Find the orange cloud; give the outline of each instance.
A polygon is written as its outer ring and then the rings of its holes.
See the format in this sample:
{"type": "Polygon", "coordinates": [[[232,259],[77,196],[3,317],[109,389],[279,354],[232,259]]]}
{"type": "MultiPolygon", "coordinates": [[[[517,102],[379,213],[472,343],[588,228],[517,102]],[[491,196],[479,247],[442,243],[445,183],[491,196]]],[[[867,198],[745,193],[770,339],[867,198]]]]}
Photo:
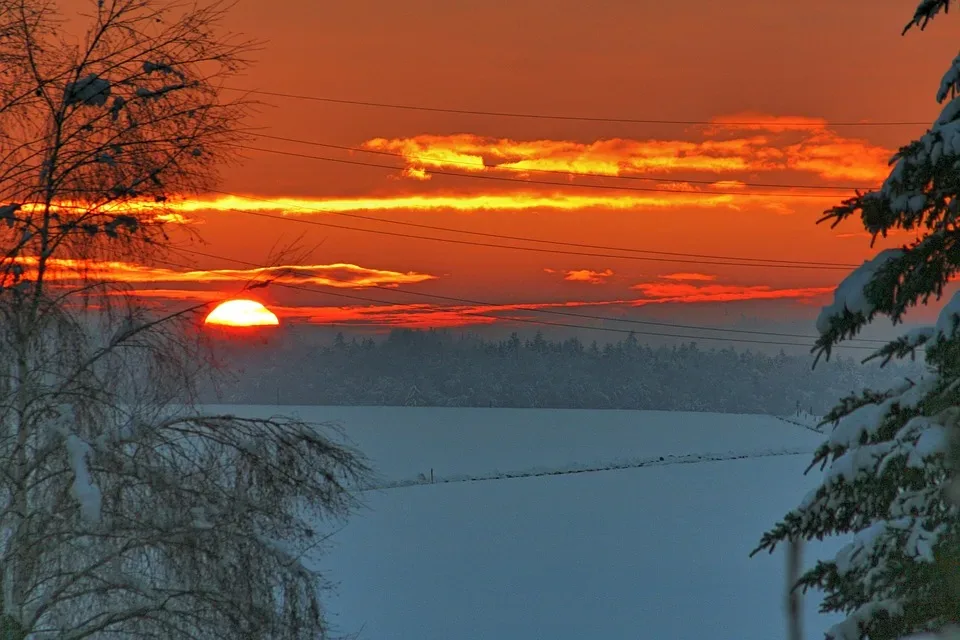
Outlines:
{"type": "MultiPolygon", "coordinates": [[[[438,328],[530,321],[536,319],[548,322],[563,322],[591,325],[594,319],[541,313],[545,311],[569,309],[608,309],[602,315],[610,317],[627,317],[630,309],[653,304],[720,303],[735,301],[790,299],[802,302],[833,292],[833,287],[776,289],[766,286],[698,286],[679,284],[651,283],[633,287],[644,292],[644,297],[625,299],[520,303],[489,305],[414,303],[326,306],[307,305],[297,306],[271,304],[270,308],[281,320],[319,324],[377,327],[438,328]]],[[[181,293],[184,298],[206,301],[223,299],[224,295],[214,296],[213,292],[203,292],[172,290],[163,293],[159,290],[143,290],[136,293],[149,297],[176,299],[181,293]]],[[[579,311],[583,314],[592,315],[589,311],[579,311]]]]}
{"type": "Polygon", "coordinates": [[[160,289],[136,289],[123,293],[139,298],[146,298],[164,300],[196,301],[203,302],[216,302],[224,299],[232,294],[218,290],[188,289],[171,289],[164,288],[160,289]]]}
{"type": "Polygon", "coordinates": [[[869,239],[873,237],[871,233],[865,231],[863,232],[851,232],[837,233],[833,236],[839,239],[858,238],[864,238],[869,239]]]}
{"type": "Polygon", "coordinates": [[[329,307],[277,307],[271,304],[271,308],[280,318],[320,324],[342,324],[366,326],[394,326],[410,328],[435,328],[493,324],[499,322],[509,323],[512,319],[539,319],[548,322],[565,322],[590,325],[591,320],[540,313],[536,311],[555,309],[600,308],[615,308],[625,310],[652,304],[722,302],[757,300],[792,299],[802,302],[834,291],[833,287],[817,288],[773,289],[769,287],[731,287],[719,289],[715,287],[690,287],[684,290],[662,291],[650,290],[646,298],[602,301],[571,301],[548,303],[523,303],[504,305],[457,305],[409,304],[329,307]]]}
{"type": "Polygon", "coordinates": [[[733,189],[742,189],[746,188],[746,184],[744,182],[736,180],[724,180],[711,183],[710,187],[713,188],[728,190],[733,189]]]}
{"type": "Polygon", "coordinates": [[[423,168],[409,167],[402,172],[402,176],[410,178],[420,180],[429,180],[433,177],[425,171],[423,168]]]}
{"type": "Polygon", "coordinates": [[[683,272],[679,273],[675,273],[659,276],[663,279],[681,281],[711,281],[716,280],[717,276],[699,273],[694,273],[683,272]]]}
{"type": "MultiPolygon", "coordinates": [[[[360,288],[374,286],[396,286],[402,284],[412,284],[437,279],[433,275],[410,272],[401,272],[369,268],[347,263],[339,263],[324,265],[286,265],[246,269],[220,269],[183,271],[116,261],[85,261],[57,259],[48,261],[47,278],[52,281],[74,281],[84,278],[89,278],[131,283],[241,283],[267,280],[283,284],[300,284],[319,285],[340,288],[360,288]]],[[[30,277],[37,264],[36,258],[24,258],[19,261],[25,266],[26,277],[30,277]]]]}
{"type": "Polygon", "coordinates": [[[202,223],[202,221],[184,216],[180,213],[160,213],[155,216],[155,219],[159,222],[163,222],[169,224],[193,224],[202,223]]]}
{"type": "Polygon", "coordinates": [[[889,162],[892,152],[883,148],[864,144],[863,141],[844,138],[833,132],[821,131],[784,149],[786,166],[791,170],[815,174],[826,180],[850,180],[869,184],[879,182],[886,178],[890,170],[889,162]]]}
{"type": "Polygon", "coordinates": [[[437,328],[492,324],[501,319],[496,316],[471,314],[469,307],[447,307],[428,304],[387,304],[383,305],[353,306],[315,306],[295,307],[271,305],[271,309],[282,320],[328,325],[379,326],[414,328],[437,328]]]}
{"type": "Polygon", "coordinates": [[[564,280],[574,282],[581,282],[593,284],[602,284],[615,273],[611,270],[607,269],[601,272],[585,269],[579,270],[569,270],[565,272],[564,280]]]}
{"type": "MultiPolygon", "coordinates": [[[[70,212],[78,215],[93,212],[108,214],[125,214],[129,215],[146,214],[151,214],[145,222],[160,222],[170,224],[195,224],[203,222],[188,217],[171,209],[166,202],[143,201],[97,204],[92,205],[74,201],[63,200],[51,203],[50,210],[61,213],[70,212]]],[[[21,210],[30,213],[44,211],[45,205],[41,203],[26,203],[21,206],[21,210]]]]}
{"type": "MultiPolygon", "coordinates": [[[[451,211],[466,212],[489,211],[526,211],[543,210],[576,211],[595,209],[638,211],[654,209],[693,208],[712,209],[722,208],[736,210],[752,205],[778,210],[789,204],[812,204],[821,207],[832,199],[839,201],[840,195],[828,197],[806,191],[782,189],[766,190],[763,194],[739,193],[712,193],[687,183],[672,183],[657,186],[657,191],[640,193],[611,190],[593,190],[589,193],[573,191],[520,191],[458,194],[442,193],[346,198],[268,198],[242,195],[192,199],[165,203],[167,209],[172,207],[184,214],[203,212],[274,212],[284,215],[316,215],[361,212],[402,211],[451,211]]],[[[142,211],[150,209],[155,203],[137,202],[129,205],[142,211]]]]}
{"type": "Polygon", "coordinates": [[[775,289],[766,285],[753,286],[719,285],[698,286],[684,283],[641,283],[630,288],[641,292],[646,296],[634,303],[639,305],[653,303],[685,303],[724,302],[754,300],[791,299],[802,299],[815,297],[832,293],[836,287],[814,287],[775,289]]]}
{"type": "MultiPolygon", "coordinates": [[[[422,135],[406,138],[375,138],[362,143],[366,149],[400,155],[407,161],[408,170],[417,169],[417,177],[423,177],[429,169],[457,169],[468,172],[505,171],[522,174],[534,171],[557,171],[579,175],[620,176],[700,172],[725,174],[790,171],[816,176],[824,180],[855,180],[870,185],[886,178],[891,151],[859,139],[843,137],[827,129],[825,121],[811,118],[754,116],[751,124],[734,124],[743,118],[716,119],[714,125],[704,131],[707,136],[746,130],[762,131],[765,135],[696,141],[611,138],[585,143],[556,140],[523,140],[489,138],[466,133],[447,135],[422,135]]],[[[731,180],[729,187],[742,186],[731,180]]]]}
{"type": "Polygon", "coordinates": [[[803,131],[821,131],[827,129],[828,123],[825,119],[799,116],[775,116],[753,112],[743,112],[738,114],[715,117],[711,119],[711,124],[704,130],[708,135],[723,131],[762,131],[776,133],[803,131]]]}
{"type": "Polygon", "coordinates": [[[437,169],[444,168],[472,171],[501,170],[523,173],[533,170],[561,171],[585,175],[614,176],[640,172],[663,172],[681,170],[724,172],[746,170],[745,151],[750,141],[708,141],[703,143],[653,140],[639,141],[615,138],[586,143],[550,140],[524,141],[488,138],[465,133],[446,136],[428,135],[394,139],[377,138],[362,143],[365,148],[399,154],[414,166],[437,169]]]}

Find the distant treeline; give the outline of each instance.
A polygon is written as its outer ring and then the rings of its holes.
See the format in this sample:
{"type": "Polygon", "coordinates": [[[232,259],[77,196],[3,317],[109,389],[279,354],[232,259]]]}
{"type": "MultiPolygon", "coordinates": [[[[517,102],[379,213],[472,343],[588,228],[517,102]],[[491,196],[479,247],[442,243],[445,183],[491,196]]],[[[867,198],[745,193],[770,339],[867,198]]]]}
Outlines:
{"type": "Polygon", "coordinates": [[[649,348],[632,335],[617,343],[586,345],[575,338],[552,342],[538,333],[535,338],[523,340],[515,334],[506,340],[492,341],[469,335],[459,337],[443,331],[394,330],[382,341],[346,339],[340,333],[330,345],[307,345],[294,340],[270,349],[229,349],[223,354],[228,364],[238,367],[240,375],[220,386],[219,401],[243,404],[356,405],[545,408],[629,409],[789,414],[799,409],[822,415],[843,396],[866,387],[884,388],[899,376],[918,375],[920,364],[861,365],[856,359],[835,357],[811,370],[810,355],[767,354],[730,348],[705,350],[692,343],[674,347],[649,348]]]}

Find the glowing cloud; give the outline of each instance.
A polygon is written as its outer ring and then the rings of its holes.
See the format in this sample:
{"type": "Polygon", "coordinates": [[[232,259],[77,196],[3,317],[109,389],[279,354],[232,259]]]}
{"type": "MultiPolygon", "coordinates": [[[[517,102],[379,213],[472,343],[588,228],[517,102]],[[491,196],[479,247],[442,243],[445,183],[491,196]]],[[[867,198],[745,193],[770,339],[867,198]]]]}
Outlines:
{"type": "MultiPolygon", "coordinates": [[[[185,213],[205,212],[270,212],[290,216],[310,216],[360,212],[401,211],[454,211],[458,212],[551,210],[576,211],[592,209],[626,211],[638,211],[655,209],[690,208],[712,209],[723,208],[735,210],[751,205],[782,208],[786,199],[791,204],[814,204],[821,207],[827,200],[822,195],[800,190],[766,190],[763,194],[739,193],[712,193],[694,185],[675,183],[657,186],[657,191],[640,194],[614,190],[591,190],[590,194],[573,191],[555,192],[512,191],[506,192],[449,194],[445,193],[348,198],[270,198],[239,196],[188,200],[172,204],[185,213]]],[[[150,207],[152,203],[143,203],[136,206],[150,207]]],[[[836,202],[845,196],[835,195],[836,202]]]]}
{"type": "MultiPolygon", "coordinates": [[[[590,323],[589,319],[582,320],[538,314],[542,310],[582,309],[604,309],[601,315],[628,317],[630,309],[655,304],[722,303],[734,301],[791,299],[801,303],[834,292],[834,287],[776,289],[766,286],[716,286],[668,285],[660,283],[645,285],[643,298],[519,303],[492,305],[458,305],[425,303],[330,306],[272,306],[273,311],[281,320],[316,324],[385,327],[429,328],[483,325],[506,322],[519,318],[590,323]]],[[[146,290],[138,293],[163,299],[167,297],[174,299],[182,292],[184,299],[198,298],[202,300],[208,299],[207,292],[182,291],[146,290]]]]}
{"type": "Polygon", "coordinates": [[[276,315],[259,302],[245,299],[237,299],[224,302],[211,311],[204,320],[205,324],[239,327],[264,326],[275,326],[280,324],[276,315]]]}
{"type": "Polygon", "coordinates": [[[761,131],[775,133],[806,131],[821,131],[827,129],[828,123],[825,119],[800,116],[775,116],[753,112],[743,112],[733,115],[719,116],[711,119],[711,124],[704,131],[708,134],[714,134],[720,131],[761,131]]]}
{"type": "Polygon", "coordinates": [[[607,279],[614,275],[613,271],[609,269],[600,272],[587,269],[571,270],[565,272],[564,280],[574,282],[580,282],[592,284],[601,284],[605,283],[607,279]]]}
{"type": "Polygon", "coordinates": [[[757,300],[792,299],[801,302],[834,292],[834,287],[820,288],[773,289],[767,287],[728,287],[723,290],[696,290],[673,291],[671,296],[599,301],[570,301],[546,303],[522,303],[503,305],[454,305],[410,304],[318,307],[314,306],[274,308],[281,317],[316,324],[418,328],[454,327],[508,323],[514,318],[541,319],[552,322],[571,322],[591,324],[589,319],[582,320],[540,314],[537,310],[564,309],[608,309],[604,315],[612,315],[610,309],[615,309],[614,315],[627,317],[629,309],[653,304],[723,302],[757,300]]]}
{"type": "MultiPolygon", "coordinates": [[[[790,171],[814,175],[825,180],[855,180],[864,183],[878,183],[887,176],[890,151],[861,139],[843,137],[827,129],[825,121],[811,118],[744,116],[726,119],[731,123],[751,118],[752,124],[727,124],[722,118],[703,131],[707,136],[747,130],[761,131],[764,135],[695,141],[654,139],[642,140],[614,138],[585,143],[559,140],[522,140],[489,138],[465,133],[450,135],[421,135],[408,138],[376,138],[362,143],[366,149],[401,155],[418,178],[426,177],[428,169],[457,169],[462,172],[507,171],[522,174],[536,170],[600,176],[659,175],[681,172],[705,172],[718,174],[790,171]]],[[[742,186],[733,181],[720,181],[715,185],[742,186]]]]}
{"type": "Polygon", "coordinates": [[[815,174],[827,180],[847,180],[865,183],[877,183],[886,178],[890,170],[889,161],[892,152],[884,148],[867,145],[858,140],[846,139],[830,131],[821,131],[784,149],[786,169],[815,174]]]}
{"type": "Polygon", "coordinates": [[[775,289],[766,285],[753,286],[719,285],[699,286],[677,282],[679,283],[641,283],[630,288],[642,292],[645,297],[633,303],[639,305],[654,303],[690,303],[785,299],[800,299],[820,296],[833,292],[836,287],[814,287],[775,289]]]}
{"type": "Polygon", "coordinates": [[[680,273],[674,273],[660,276],[661,279],[680,281],[712,281],[717,279],[717,275],[711,275],[693,272],[693,273],[682,272],[680,273]]]}
{"type": "MultiPolygon", "coordinates": [[[[242,269],[222,269],[179,271],[167,268],[147,266],[123,262],[60,260],[47,261],[51,267],[46,276],[51,281],[75,281],[85,277],[130,283],[243,283],[255,281],[267,281],[285,284],[307,284],[343,288],[359,288],[375,286],[395,286],[403,284],[412,284],[437,279],[433,275],[414,272],[400,272],[368,268],[348,263],[338,263],[323,265],[285,265],[269,267],[242,269]]],[[[36,258],[25,258],[20,261],[25,265],[28,277],[36,263],[36,258]]]]}

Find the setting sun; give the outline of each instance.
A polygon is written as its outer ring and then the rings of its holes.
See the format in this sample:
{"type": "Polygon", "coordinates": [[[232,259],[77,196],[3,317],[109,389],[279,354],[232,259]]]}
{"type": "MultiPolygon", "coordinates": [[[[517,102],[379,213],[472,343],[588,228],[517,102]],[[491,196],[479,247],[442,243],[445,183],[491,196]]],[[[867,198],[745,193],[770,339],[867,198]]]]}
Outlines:
{"type": "Polygon", "coordinates": [[[223,302],[207,315],[204,322],[208,324],[239,327],[262,326],[275,326],[280,324],[276,315],[260,303],[252,300],[239,299],[223,302]]]}

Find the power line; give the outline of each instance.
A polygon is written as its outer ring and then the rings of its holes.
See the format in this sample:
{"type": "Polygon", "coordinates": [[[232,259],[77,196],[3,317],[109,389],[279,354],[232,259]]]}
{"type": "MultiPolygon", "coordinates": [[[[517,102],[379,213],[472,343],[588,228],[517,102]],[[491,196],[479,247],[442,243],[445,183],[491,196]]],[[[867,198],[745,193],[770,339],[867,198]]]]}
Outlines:
{"type": "MultiPolygon", "coordinates": [[[[463,315],[487,317],[499,320],[514,321],[546,326],[604,331],[616,333],[676,338],[778,346],[809,347],[809,344],[739,338],[732,338],[721,336],[696,336],[659,332],[632,330],[609,327],[598,327],[562,322],[555,322],[519,317],[502,317],[491,312],[461,311],[463,315]]],[[[526,308],[521,306],[515,306],[516,311],[568,316],[605,321],[612,321],[636,324],[651,324],[674,328],[693,328],[702,330],[729,331],[746,334],[747,330],[730,330],[719,328],[663,323],[578,314],[551,309],[526,308]]],[[[270,284],[285,288],[367,302],[387,306],[394,306],[397,304],[385,300],[352,294],[330,291],[309,286],[289,283],[274,282],[270,284]]],[[[495,307],[512,305],[500,305],[454,297],[401,290],[397,288],[374,287],[417,296],[441,299],[479,306],[495,307]]],[[[180,249],[181,251],[262,269],[263,265],[243,260],[187,249],[180,249]]],[[[835,345],[839,348],[855,349],[875,351],[875,347],[856,345],[835,345]]],[[[778,334],[771,332],[762,332],[764,334],[792,337],[792,334],[778,334]]],[[[886,341],[878,340],[874,342],[886,344],[886,341]]],[[[804,339],[813,336],[796,336],[804,339]]]]}
{"type": "MultiPolygon", "coordinates": [[[[639,320],[577,313],[554,309],[547,309],[532,307],[516,306],[512,304],[498,303],[438,294],[406,290],[399,287],[389,287],[378,285],[367,285],[364,287],[399,293],[470,305],[492,307],[511,306],[516,310],[572,317],[581,319],[616,322],[641,325],[666,327],[670,328],[730,332],[743,334],[816,340],[817,336],[811,335],[726,328],[639,320]]],[[[182,250],[200,256],[223,260],[227,260],[255,268],[260,268],[264,266],[253,262],[230,258],[194,250],[184,249],[182,250]]],[[[865,339],[855,339],[855,341],[882,344],[888,344],[887,340],[865,339]]]]}
{"type": "MultiPolygon", "coordinates": [[[[528,172],[558,175],[573,178],[593,177],[609,179],[643,181],[667,183],[682,183],[714,185],[718,180],[665,178],[659,177],[632,175],[612,175],[581,173],[559,170],[527,168],[523,168],[522,172],[528,172]]],[[[332,149],[380,155],[406,160],[417,160],[422,162],[422,158],[411,158],[403,154],[373,149],[368,149],[258,133],[250,133],[255,137],[332,149]]],[[[741,186],[768,188],[791,188],[795,189],[868,191],[878,189],[879,185],[874,186],[840,185],[833,186],[819,185],[807,185],[772,183],[737,182],[741,186]]],[[[464,166],[477,167],[473,163],[451,159],[444,159],[442,163],[464,166]]],[[[497,166],[483,166],[482,169],[497,169],[497,166]]]]}
{"type": "MultiPolygon", "coordinates": [[[[481,180],[516,183],[579,189],[596,189],[608,191],[629,191],[708,196],[763,197],[796,198],[824,198],[833,200],[850,196],[848,194],[812,194],[753,192],[716,191],[704,191],[686,192],[663,188],[630,186],[622,185],[576,184],[533,179],[525,179],[512,177],[481,174],[460,173],[442,170],[431,170],[431,175],[436,175],[481,180]]],[[[262,152],[327,162],[397,171],[406,168],[391,165],[308,154],[243,145],[236,145],[240,148],[262,152]]]]}
{"type": "MultiPolygon", "coordinates": [[[[259,90],[224,87],[224,89],[243,93],[335,104],[413,111],[492,117],[549,120],[633,124],[670,125],[755,126],[778,126],[803,128],[819,123],[803,122],[751,122],[747,121],[733,122],[723,122],[699,120],[647,119],[632,118],[511,112],[462,109],[356,100],[259,90]]],[[[851,122],[837,121],[835,122],[824,122],[824,126],[865,127],[896,126],[929,126],[930,122],[895,121],[851,122]]]]}
{"type": "MultiPolygon", "coordinates": [[[[757,258],[742,258],[743,262],[729,262],[717,261],[616,254],[500,244],[389,231],[344,225],[318,220],[269,214],[262,212],[237,209],[239,213],[276,220],[353,231],[411,239],[441,242],[463,245],[523,251],[540,253],[646,261],[706,265],[823,270],[841,270],[846,271],[857,266],[852,264],[808,263],[769,260],[757,258]],[[753,263],[748,260],[765,261],[753,263]]],[[[396,224],[507,239],[528,241],[570,246],[582,246],[586,248],[596,246],[485,233],[430,226],[346,213],[317,207],[295,205],[299,210],[345,216],[381,222],[392,222],[396,224]]],[[[210,190],[210,192],[238,198],[264,202],[273,202],[268,198],[249,196],[218,190],[210,190]]],[[[665,256],[668,252],[645,251],[649,253],[658,253],[665,256]]],[[[634,249],[629,251],[639,252],[644,250],[634,249]]]]}

